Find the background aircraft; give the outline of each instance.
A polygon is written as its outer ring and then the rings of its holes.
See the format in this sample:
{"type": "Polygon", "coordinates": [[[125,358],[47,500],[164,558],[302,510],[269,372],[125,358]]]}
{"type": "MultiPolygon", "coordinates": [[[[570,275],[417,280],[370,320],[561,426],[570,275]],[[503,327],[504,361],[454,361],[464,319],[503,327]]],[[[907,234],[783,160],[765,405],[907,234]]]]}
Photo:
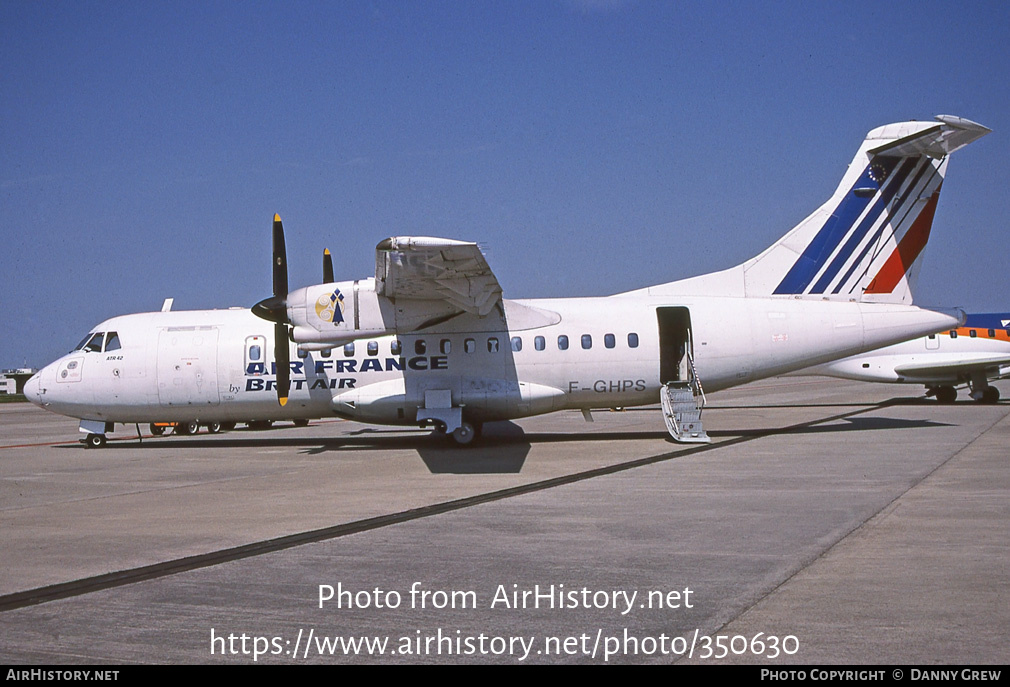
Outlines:
{"type": "MultiPolygon", "coordinates": [[[[144,313],[113,318],[99,325],[74,351],[41,370],[24,388],[32,402],[79,419],[88,446],[103,446],[114,424],[162,421],[206,423],[338,416],[371,423],[432,426],[464,445],[479,435],[482,423],[557,411],[662,403],[666,426],[678,441],[708,441],[700,420],[706,389],[712,391],[807,367],[959,325],[963,316],[912,306],[912,291],[950,154],[989,132],[988,128],[958,117],[938,116],[934,122],[902,122],[869,131],[832,197],[762,254],[728,270],[606,297],[509,301],[475,243],[428,237],[392,237],[377,245],[375,278],[318,284],[289,292],[283,230],[279,216],[274,220],[273,295],[251,309],[144,313]]],[[[683,249],[672,245],[660,252],[665,256],[683,249]]]]}
{"type": "Polygon", "coordinates": [[[796,373],[802,375],[821,375],[872,382],[918,384],[926,385],[927,396],[935,396],[940,402],[949,403],[956,399],[958,385],[968,385],[972,399],[987,403],[996,403],[1000,397],[999,390],[988,382],[1010,375],[1010,313],[986,314],[970,314],[962,326],[913,340],[824,364],[796,373]]]}

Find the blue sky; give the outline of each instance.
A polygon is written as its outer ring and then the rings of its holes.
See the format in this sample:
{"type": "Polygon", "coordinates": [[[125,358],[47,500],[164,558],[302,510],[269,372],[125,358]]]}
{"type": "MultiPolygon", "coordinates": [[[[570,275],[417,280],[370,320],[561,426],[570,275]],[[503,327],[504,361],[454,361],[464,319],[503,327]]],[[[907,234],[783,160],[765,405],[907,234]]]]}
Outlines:
{"type": "Polygon", "coordinates": [[[729,267],[762,251],[829,196],[867,130],[889,122],[953,113],[983,123],[995,132],[952,156],[920,279],[916,302],[982,311],[1009,310],[1005,211],[1010,150],[1010,5],[1003,3],[648,2],[593,0],[442,2],[45,2],[0,0],[0,202],[3,207],[0,366],[41,365],[63,354],[97,323],[116,314],[159,309],[164,297],[174,297],[176,310],[249,305],[270,294],[270,220],[276,211],[285,219],[292,288],[320,281],[322,248],[333,250],[338,280],[372,276],[375,244],[390,235],[433,235],[480,241],[508,297],[603,295],[729,267]]]}

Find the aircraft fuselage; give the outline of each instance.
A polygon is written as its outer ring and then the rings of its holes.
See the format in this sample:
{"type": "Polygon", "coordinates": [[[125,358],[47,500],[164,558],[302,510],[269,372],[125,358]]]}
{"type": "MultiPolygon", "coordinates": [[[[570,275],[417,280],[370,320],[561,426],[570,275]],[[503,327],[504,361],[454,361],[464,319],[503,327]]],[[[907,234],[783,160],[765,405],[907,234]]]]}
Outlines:
{"type": "Polygon", "coordinates": [[[610,297],[513,301],[505,300],[503,310],[484,317],[465,314],[415,333],[361,339],[326,350],[303,350],[291,343],[291,397],[285,408],[277,405],[271,325],[244,309],[140,313],[113,318],[96,327],[93,332],[116,333],[116,349],[76,350],[44,368],[25,388],[29,398],[52,411],[86,420],[123,423],[302,419],[337,416],[374,423],[417,425],[419,408],[440,403],[460,408],[467,422],[506,420],[560,410],[623,407],[657,403],[662,385],[683,374],[684,352],[691,349],[704,390],[710,392],[957,326],[958,317],[911,306],[793,298],[653,297],[634,292],[610,297]]]}

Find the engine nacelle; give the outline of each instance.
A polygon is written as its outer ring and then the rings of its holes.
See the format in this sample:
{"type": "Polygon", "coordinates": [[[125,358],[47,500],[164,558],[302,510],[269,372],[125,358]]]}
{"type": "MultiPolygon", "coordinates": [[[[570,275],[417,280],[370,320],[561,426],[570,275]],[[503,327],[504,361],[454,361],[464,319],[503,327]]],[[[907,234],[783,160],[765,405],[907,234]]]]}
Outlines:
{"type": "Polygon", "coordinates": [[[286,300],[288,320],[294,325],[292,337],[296,343],[341,345],[357,339],[407,333],[454,315],[459,309],[447,302],[424,300],[401,299],[396,303],[376,292],[375,278],[309,286],[290,292],[286,300]]]}

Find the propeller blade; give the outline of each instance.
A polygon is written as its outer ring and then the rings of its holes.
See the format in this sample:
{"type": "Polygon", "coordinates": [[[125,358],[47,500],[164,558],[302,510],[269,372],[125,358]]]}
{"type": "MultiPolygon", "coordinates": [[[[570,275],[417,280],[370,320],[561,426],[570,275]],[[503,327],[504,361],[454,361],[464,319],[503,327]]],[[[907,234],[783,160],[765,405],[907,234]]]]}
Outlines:
{"type": "Polygon", "coordinates": [[[276,323],[274,327],[274,356],[276,368],[276,385],[278,401],[281,406],[286,405],[290,388],[290,363],[288,339],[288,327],[282,323],[276,323]]]}
{"type": "Polygon", "coordinates": [[[286,298],[288,291],[288,282],[286,252],[283,227],[279,214],[275,214],[273,222],[273,288],[274,296],[282,299],[286,298]]]}
{"type": "Polygon", "coordinates": [[[323,264],[323,283],[334,283],[334,274],[331,254],[328,249],[324,249],[323,264]]]}

